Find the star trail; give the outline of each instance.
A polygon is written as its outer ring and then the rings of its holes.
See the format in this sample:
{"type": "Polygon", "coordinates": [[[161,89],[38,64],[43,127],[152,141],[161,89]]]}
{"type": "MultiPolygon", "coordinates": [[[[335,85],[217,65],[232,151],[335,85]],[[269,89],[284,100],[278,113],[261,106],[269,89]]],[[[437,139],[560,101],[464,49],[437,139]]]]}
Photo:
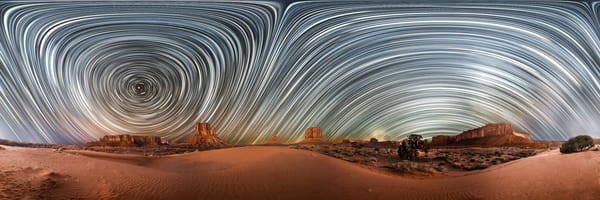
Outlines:
{"type": "Polygon", "coordinates": [[[470,2],[405,2],[301,1],[297,2],[245,1],[204,2],[200,1],[170,2],[134,2],[6,1],[0,3],[0,138],[29,142],[54,143],[79,143],[94,140],[106,134],[157,135],[173,141],[183,141],[192,135],[194,122],[210,122],[222,139],[235,144],[263,144],[274,134],[283,142],[301,141],[305,128],[316,125],[323,129],[325,137],[334,140],[346,138],[400,140],[411,133],[426,136],[451,135],[489,123],[507,122],[541,140],[561,140],[583,133],[600,138],[600,9],[598,2],[552,1],[530,3],[520,1],[504,3],[470,2]]]}

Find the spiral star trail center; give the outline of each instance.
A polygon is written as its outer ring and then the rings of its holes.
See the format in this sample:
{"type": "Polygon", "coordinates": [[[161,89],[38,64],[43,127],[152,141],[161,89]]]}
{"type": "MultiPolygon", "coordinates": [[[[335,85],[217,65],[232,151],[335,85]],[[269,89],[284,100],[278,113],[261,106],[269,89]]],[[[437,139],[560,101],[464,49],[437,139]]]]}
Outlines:
{"type": "Polygon", "coordinates": [[[305,128],[316,125],[323,129],[324,136],[333,140],[376,137],[380,139],[399,140],[410,134],[420,134],[427,138],[436,135],[451,135],[489,123],[512,123],[518,130],[531,133],[534,139],[561,140],[582,133],[600,138],[600,68],[598,3],[585,1],[562,2],[458,3],[428,2],[424,3],[324,1],[274,2],[270,1],[235,2],[35,2],[4,1],[0,5],[1,24],[0,42],[0,137],[19,141],[53,143],[82,143],[109,134],[157,135],[171,141],[181,141],[191,136],[194,122],[210,122],[221,136],[230,143],[245,144],[262,143],[275,134],[281,142],[301,141],[305,128]]]}

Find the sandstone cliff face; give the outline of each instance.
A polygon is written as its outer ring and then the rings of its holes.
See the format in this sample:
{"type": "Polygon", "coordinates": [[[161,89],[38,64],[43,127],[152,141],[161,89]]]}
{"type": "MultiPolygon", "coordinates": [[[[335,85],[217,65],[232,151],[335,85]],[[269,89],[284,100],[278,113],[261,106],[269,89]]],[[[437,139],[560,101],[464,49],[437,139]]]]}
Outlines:
{"type": "Polygon", "coordinates": [[[529,134],[515,131],[511,124],[487,124],[485,126],[470,130],[462,132],[461,134],[454,136],[434,136],[432,139],[432,145],[436,146],[455,145],[471,145],[494,146],[500,146],[516,144],[526,144],[532,142],[529,134]]]}
{"type": "Polygon", "coordinates": [[[209,123],[196,123],[195,125],[195,129],[194,134],[188,143],[195,146],[203,146],[218,147],[227,145],[224,141],[217,137],[216,132],[210,125],[209,123]]]}
{"type": "Polygon", "coordinates": [[[531,140],[531,136],[527,133],[519,132],[514,131],[516,132],[513,132],[513,135],[518,136],[524,138],[528,140],[531,140]]]}
{"type": "Polygon", "coordinates": [[[160,137],[156,136],[136,136],[126,134],[122,135],[106,135],[97,142],[91,142],[86,145],[90,146],[155,146],[163,144],[163,142],[160,137]]]}
{"type": "Polygon", "coordinates": [[[308,128],[305,132],[305,137],[304,142],[313,143],[319,142],[323,142],[323,138],[322,131],[319,127],[315,126],[308,128]]]}
{"type": "Polygon", "coordinates": [[[437,136],[434,136],[432,139],[432,140],[431,144],[435,146],[449,145],[454,143],[455,141],[456,143],[456,136],[452,136],[441,135],[437,136]]]}

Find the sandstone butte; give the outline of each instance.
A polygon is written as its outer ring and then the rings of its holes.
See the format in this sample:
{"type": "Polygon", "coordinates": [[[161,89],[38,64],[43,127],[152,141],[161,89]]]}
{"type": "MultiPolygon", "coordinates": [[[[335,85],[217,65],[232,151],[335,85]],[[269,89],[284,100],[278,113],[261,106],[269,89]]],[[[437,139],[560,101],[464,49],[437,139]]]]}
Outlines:
{"type": "Polygon", "coordinates": [[[218,147],[224,146],[228,145],[223,140],[218,137],[217,137],[215,129],[212,128],[209,123],[196,123],[194,127],[195,127],[194,135],[193,135],[191,139],[189,139],[187,143],[194,146],[199,146],[218,147]]]}
{"type": "MultiPolygon", "coordinates": [[[[121,146],[125,147],[140,146],[155,146],[165,144],[168,142],[162,140],[159,136],[140,136],[124,134],[122,135],[107,135],[102,137],[99,141],[91,142],[87,143],[86,146],[121,146]]],[[[185,146],[202,147],[221,147],[229,145],[225,142],[216,136],[216,131],[208,123],[196,123],[195,126],[194,134],[191,138],[181,145],[185,146]]]]}
{"type": "Polygon", "coordinates": [[[311,126],[313,127],[309,127],[305,132],[305,138],[303,142],[306,143],[316,143],[323,142],[323,137],[322,130],[317,126],[311,126]]]}
{"type": "Polygon", "coordinates": [[[533,143],[529,134],[527,133],[519,132],[512,128],[512,124],[504,123],[498,124],[488,124],[482,127],[477,128],[462,132],[461,134],[454,136],[446,136],[442,135],[432,137],[432,146],[450,146],[455,145],[459,146],[463,145],[486,146],[499,146],[522,145],[527,145],[533,143]]]}
{"type": "Polygon", "coordinates": [[[140,136],[124,134],[122,135],[106,135],[102,137],[99,141],[87,143],[87,146],[155,146],[164,144],[161,138],[157,136],[140,136]]]}
{"type": "Polygon", "coordinates": [[[269,140],[268,144],[280,144],[277,139],[277,136],[276,135],[272,135],[270,141],[269,140]]]}

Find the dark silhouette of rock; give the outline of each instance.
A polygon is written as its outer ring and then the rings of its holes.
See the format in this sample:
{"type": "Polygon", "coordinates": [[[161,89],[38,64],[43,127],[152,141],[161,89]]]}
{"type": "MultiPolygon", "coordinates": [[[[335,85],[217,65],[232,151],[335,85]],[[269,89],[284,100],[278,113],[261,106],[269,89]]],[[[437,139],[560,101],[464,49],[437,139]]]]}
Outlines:
{"type": "Polygon", "coordinates": [[[437,146],[460,145],[494,146],[519,145],[532,143],[530,135],[526,133],[515,131],[511,124],[503,123],[499,124],[488,124],[482,127],[465,131],[458,135],[454,136],[434,136],[432,139],[432,145],[437,146]]]}
{"type": "Polygon", "coordinates": [[[371,138],[370,141],[370,143],[378,143],[378,139],[375,138],[371,138]]]}
{"type": "Polygon", "coordinates": [[[309,128],[305,131],[305,137],[304,142],[313,143],[323,142],[323,138],[322,131],[318,126],[314,126],[309,128]]]}
{"type": "Polygon", "coordinates": [[[194,134],[188,143],[195,146],[205,146],[218,147],[227,145],[223,140],[218,137],[217,138],[216,132],[210,125],[209,123],[196,123],[195,125],[195,129],[194,134]]]}
{"type": "Polygon", "coordinates": [[[87,146],[156,146],[164,144],[162,140],[159,136],[138,136],[125,134],[123,135],[106,135],[102,137],[99,141],[87,143],[86,147],[87,146]]]}

